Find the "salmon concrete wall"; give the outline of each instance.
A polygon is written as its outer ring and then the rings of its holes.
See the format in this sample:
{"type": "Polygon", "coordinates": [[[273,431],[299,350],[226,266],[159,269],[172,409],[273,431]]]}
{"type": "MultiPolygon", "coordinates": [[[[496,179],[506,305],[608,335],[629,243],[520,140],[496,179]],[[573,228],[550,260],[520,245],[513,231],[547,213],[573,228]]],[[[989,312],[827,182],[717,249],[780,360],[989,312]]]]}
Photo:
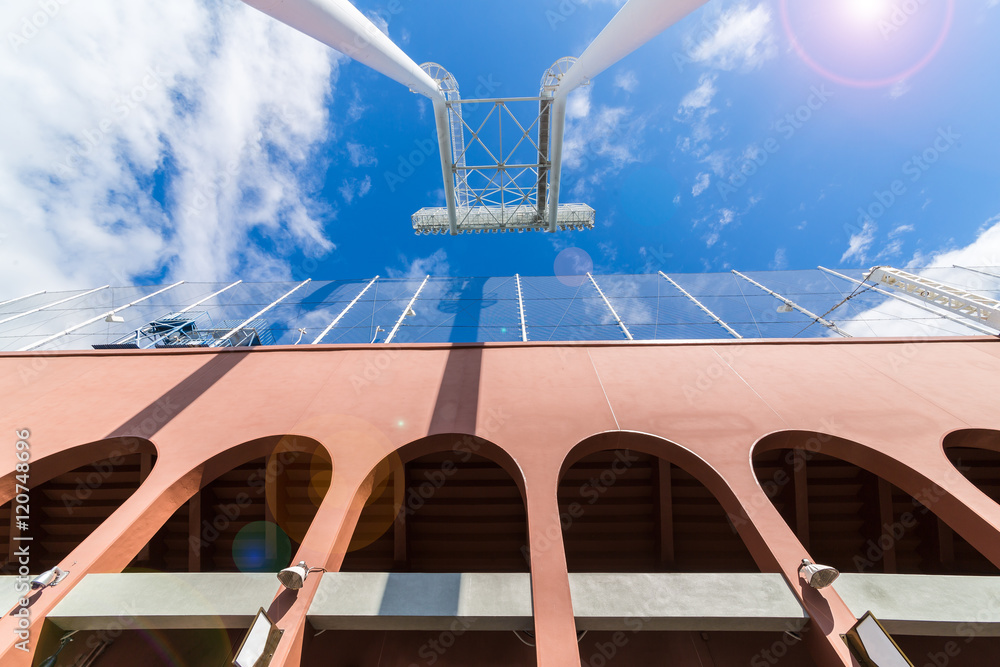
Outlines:
{"type": "MultiPolygon", "coordinates": [[[[482,452],[515,471],[527,507],[537,663],[544,667],[580,665],[556,492],[560,472],[587,453],[612,446],[629,447],[664,458],[694,474],[723,504],[762,571],[783,574],[812,618],[804,640],[814,661],[821,667],[852,664],[840,636],[855,620],[833,587],[820,592],[804,586],[797,576],[798,563],[809,555],[760,488],[750,461],[756,444],[807,448],[847,460],[878,474],[915,497],[937,488],[936,514],[1000,567],[1000,508],[963,477],[942,452],[946,435],[965,429],[1000,429],[1000,341],[991,338],[930,340],[838,340],[676,343],[517,344],[281,347],[223,350],[99,351],[0,355],[0,431],[9,442],[0,444],[0,502],[14,498],[15,430],[29,429],[33,487],[90,459],[112,458],[131,437],[154,445],[157,463],[139,490],[69,555],[62,565],[73,572],[64,582],[30,597],[34,648],[45,613],[88,572],[120,572],[180,505],[216,476],[267,451],[276,435],[306,436],[323,444],[333,461],[333,481],[295,559],[337,570],[372,483],[370,472],[387,455],[433,434],[472,434],[497,445],[482,452]]],[[[285,631],[272,665],[299,665],[306,629],[305,614],[321,576],[315,575],[296,593],[277,590],[269,613],[285,631]]],[[[13,647],[16,616],[0,619],[3,665],[30,665],[30,655],[13,647]]]]}

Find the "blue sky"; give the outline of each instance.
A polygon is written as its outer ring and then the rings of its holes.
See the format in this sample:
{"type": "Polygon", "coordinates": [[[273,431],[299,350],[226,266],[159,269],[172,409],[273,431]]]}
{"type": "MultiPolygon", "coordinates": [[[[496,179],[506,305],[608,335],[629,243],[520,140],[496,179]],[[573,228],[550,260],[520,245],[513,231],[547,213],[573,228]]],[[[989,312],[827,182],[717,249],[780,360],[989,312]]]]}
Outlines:
{"type": "MultiPolygon", "coordinates": [[[[1000,61],[998,0],[712,1],[594,80],[570,105],[563,201],[582,201],[596,209],[597,225],[589,232],[415,237],[408,217],[420,207],[442,205],[440,164],[429,158],[399,184],[390,176],[434,134],[429,104],[400,85],[233,1],[179,0],[168,8],[97,1],[84,10],[69,2],[32,32],[36,1],[16,0],[2,10],[5,46],[0,59],[5,157],[0,157],[3,279],[10,286],[71,287],[110,281],[323,279],[385,275],[552,275],[568,256],[589,258],[598,273],[686,272],[877,265],[1000,264],[1000,199],[997,195],[1000,95],[992,65],[1000,61]]],[[[418,4],[357,1],[416,62],[438,61],[455,75],[465,96],[536,96],[541,73],[559,56],[578,55],[619,9],[615,2],[560,0],[418,4]]]]}

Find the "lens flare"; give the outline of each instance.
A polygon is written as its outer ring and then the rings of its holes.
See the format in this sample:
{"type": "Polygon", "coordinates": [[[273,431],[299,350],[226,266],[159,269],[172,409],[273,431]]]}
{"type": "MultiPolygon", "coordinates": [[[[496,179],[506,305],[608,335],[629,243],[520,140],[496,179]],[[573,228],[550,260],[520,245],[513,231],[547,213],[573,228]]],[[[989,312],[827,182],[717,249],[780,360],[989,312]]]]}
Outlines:
{"type": "Polygon", "coordinates": [[[941,49],[950,31],[955,11],[955,0],[947,0],[943,3],[926,3],[919,0],[843,0],[839,3],[809,2],[780,0],[780,9],[784,29],[792,47],[802,61],[824,77],[841,85],[862,88],[879,88],[894,85],[915,75],[930,63],[941,49]],[[882,72],[866,77],[858,72],[877,72],[881,68],[882,72]],[[895,72],[885,77],[883,72],[895,72]],[[793,19],[792,4],[796,11],[793,19]]]}

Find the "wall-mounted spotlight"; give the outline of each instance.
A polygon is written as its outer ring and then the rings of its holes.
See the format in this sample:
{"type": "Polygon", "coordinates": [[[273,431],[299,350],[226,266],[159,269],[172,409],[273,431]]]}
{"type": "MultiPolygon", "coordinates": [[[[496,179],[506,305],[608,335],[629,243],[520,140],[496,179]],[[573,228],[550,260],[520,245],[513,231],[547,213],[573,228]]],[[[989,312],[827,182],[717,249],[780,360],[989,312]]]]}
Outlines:
{"type": "Polygon", "coordinates": [[[31,588],[35,590],[57,585],[70,573],[54,566],[53,568],[35,577],[31,582],[31,588]]]}
{"type": "Polygon", "coordinates": [[[325,568],[315,567],[310,569],[304,560],[297,564],[281,570],[277,575],[277,577],[284,587],[290,590],[297,590],[301,589],[309,573],[315,571],[326,571],[325,568]]]}
{"type": "Polygon", "coordinates": [[[786,302],[777,308],[777,313],[788,313],[793,312],[794,309],[791,303],[786,302]]]}
{"type": "Polygon", "coordinates": [[[829,586],[839,577],[840,573],[838,570],[832,567],[813,563],[807,559],[803,559],[799,569],[799,575],[812,587],[816,589],[821,589],[829,586]]]}
{"type": "Polygon", "coordinates": [[[106,316],[104,321],[108,323],[124,323],[125,321],[124,317],[111,313],[106,316]]]}

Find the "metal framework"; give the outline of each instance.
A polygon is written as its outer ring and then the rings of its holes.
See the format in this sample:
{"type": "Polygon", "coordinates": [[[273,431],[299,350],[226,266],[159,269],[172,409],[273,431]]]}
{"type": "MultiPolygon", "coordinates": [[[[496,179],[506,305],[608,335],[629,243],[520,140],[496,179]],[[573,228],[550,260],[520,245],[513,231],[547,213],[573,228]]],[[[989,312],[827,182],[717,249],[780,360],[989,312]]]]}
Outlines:
{"type": "Polygon", "coordinates": [[[632,335],[625,324],[615,310],[594,278],[588,271],[586,274],[611,313],[619,327],[620,327],[626,338],[630,341],[634,340],[632,335]]]}
{"type": "Polygon", "coordinates": [[[708,0],[629,0],[579,59],[561,58],[545,73],[539,97],[475,100],[462,100],[454,77],[436,62],[419,66],[347,0],[243,0],[247,4],[394,79],[433,101],[444,187],[446,207],[420,209],[411,219],[416,234],[442,233],[446,228],[452,236],[465,232],[588,229],[593,227],[594,211],[583,205],[560,205],[561,168],[567,104],[569,93],[635,50],[708,0]],[[474,130],[463,118],[462,105],[488,103],[493,105],[483,124],[474,130]],[[522,123],[507,105],[516,102],[529,102],[538,107],[533,122],[522,123]],[[482,129],[494,115],[498,124],[499,146],[491,150],[482,140],[482,129]],[[504,119],[519,132],[513,149],[503,150],[504,119]],[[489,159],[469,167],[468,149],[478,143],[485,151],[489,159]],[[530,161],[514,155],[526,140],[535,149],[530,161]],[[464,134],[467,127],[472,137],[467,145],[464,134]]]}
{"type": "Polygon", "coordinates": [[[786,307],[793,308],[844,337],[852,337],[852,336],[821,316],[815,314],[789,299],[757,282],[736,270],[732,270],[732,273],[757,287],[782,302],[786,307]]]}
{"type": "MultiPolygon", "coordinates": [[[[988,328],[954,315],[944,310],[926,305],[914,299],[907,298],[897,293],[885,290],[869,284],[870,289],[875,292],[944,318],[985,334],[994,335],[994,331],[988,328]]],[[[862,287],[868,283],[858,280],[819,265],[820,270],[862,287]]]]}
{"type": "Polygon", "coordinates": [[[313,345],[318,344],[352,308],[368,290],[378,280],[380,276],[376,275],[342,311],[323,331],[323,332],[312,341],[313,345]]]}
{"type": "Polygon", "coordinates": [[[712,311],[702,304],[698,299],[693,296],[661,270],[659,274],[686,297],[693,302],[696,306],[710,317],[731,335],[738,339],[742,339],[743,337],[712,311]]]}
{"type": "Polygon", "coordinates": [[[180,281],[175,283],[127,304],[99,315],[44,339],[21,348],[17,351],[30,351],[91,324],[116,314],[122,311],[176,287],[184,283],[184,281],[180,281]]]}
{"type": "Polygon", "coordinates": [[[1000,331],[1000,301],[966,291],[951,285],[891,267],[873,267],[865,276],[865,280],[890,287],[911,297],[955,314],[1000,331]]]}
{"type": "Polygon", "coordinates": [[[406,317],[414,314],[413,306],[430,277],[428,274],[422,282],[400,315],[393,328],[383,343],[390,343],[401,326],[404,319],[406,317]]]}

